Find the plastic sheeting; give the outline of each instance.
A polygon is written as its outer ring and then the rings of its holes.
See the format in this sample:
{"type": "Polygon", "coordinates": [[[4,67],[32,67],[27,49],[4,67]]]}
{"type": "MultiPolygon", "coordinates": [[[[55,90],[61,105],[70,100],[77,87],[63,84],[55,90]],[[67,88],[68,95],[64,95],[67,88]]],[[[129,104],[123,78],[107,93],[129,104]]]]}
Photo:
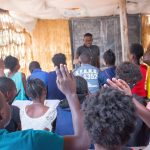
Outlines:
{"type": "MultiPolygon", "coordinates": [[[[75,17],[85,17],[102,16],[106,16],[118,14],[119,11],[118,0],[0,0],[0,8],[2,9],[9,10],[11,15],[13,16],[15,20],[16,20],[30,31],[34,28],[36,21],[37,18],[44,19],[57,19],[75,17]]],[[[130,14],[142,13],[145,14],[150,14],[150,0],[128,0],[127,3],[127,12],[130,14]]]]}

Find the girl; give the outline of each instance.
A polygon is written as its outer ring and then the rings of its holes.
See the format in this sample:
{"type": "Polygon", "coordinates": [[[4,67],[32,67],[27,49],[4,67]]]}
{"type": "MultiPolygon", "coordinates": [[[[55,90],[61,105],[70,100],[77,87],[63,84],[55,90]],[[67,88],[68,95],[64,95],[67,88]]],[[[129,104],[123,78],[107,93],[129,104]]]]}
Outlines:
{"type": "Polygon", "coordinates": [[[27,86],[27,95],[31,98],[33,102],[31,105],[27,105],[24,109],[20,111],[20,116],[22,128],[23,130],[28,129],[32,129],[30,128],[37,130],[46,130],[51,131],[52,129],[52,123],[55,119],[57,114],[56,110],[54,107],[53,109],[46,106],[44,106],[44,102],[46,97],[47,92],[44,82],[39,79],[32,79],[28,81],[27,86]]]}

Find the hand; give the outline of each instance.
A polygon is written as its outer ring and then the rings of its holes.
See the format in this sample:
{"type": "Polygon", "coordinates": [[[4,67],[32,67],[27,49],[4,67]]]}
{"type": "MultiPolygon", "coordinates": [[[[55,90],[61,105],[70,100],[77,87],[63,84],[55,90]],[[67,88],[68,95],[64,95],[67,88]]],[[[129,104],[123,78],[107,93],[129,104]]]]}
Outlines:
{"type": "Polygon", "coordinates": [[[57,85],[61,92],[67,96],[68,95],[76,94],[76,83],[74,77],[72,73],[69,73],[68,69],[66,65],[62,65],[61,63],[60,68],[60,70],[57,66],[56,69],[57,79],[56,83],[57,81],[57,85]]]}
{"type": "MultiPolygon", "coordinates": [[[[131,90],[129,86],[124,80],[120,79],[112,78],[112,80],[108,79],[107,80],[108,84],[112,87],[116,88],[121,91],[123,91],[126,95],[130,95],[131,96],[132,95],[131,90]]],[[[105,87],[109,85],[104,85],[105,87]]]]}

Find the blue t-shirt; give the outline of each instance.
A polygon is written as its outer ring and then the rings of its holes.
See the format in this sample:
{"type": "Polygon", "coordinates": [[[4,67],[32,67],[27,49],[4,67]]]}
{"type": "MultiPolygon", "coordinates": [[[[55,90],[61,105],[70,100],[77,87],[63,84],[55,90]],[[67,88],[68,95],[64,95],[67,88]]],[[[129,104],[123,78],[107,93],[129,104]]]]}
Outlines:
{"type": "Polygon", "coordinates": [[[47,131],[33,130],[28,130],[12,132],[10,133],[6,130],[0,130],[0,149],[3,150],[63,150],[64,148],[64,138],[52,133],[47,131]]]}
{"type": "Polygon", "coordinates": [[[42,80],[47,88],[48,84],[48,73],[44,71],[43,71],[40,69],[34,69],[30,76],[29,76],[27,80],[33,79],[37,79],[35,78],[42,80]]]}
{"type": "Polygon", "coordinates": [[[113,79],[111,78],[115,77],[116,72],[115,74],[116,67],[115,66],[113,67],[109,67],[106,69],[100,72],[98,76],[99,83],[100,87],[107,83],[107,79],[113,79]]]}
{"type": "Polygon", "coordinates": [[[80,76],[84,78],[87,82],[89,91],[91,92],[89,93],[95,93],[99,91],[99,88],[98,75],[100,71],[98,68],[93,66],[89,64],[81,64],[81,68],[80,66],[77,70],[74,71],[74,75],[76,76],[80,76]]]}
{"type": "Polygon", "coordinates": [[[48,99],[61,99],[59,100],[65,99],[65,95],[59,90],[57,86],[56,81],[57,76],[55,71],[51,71],[53,72],[49,72],[48,79],[48,99]]]}

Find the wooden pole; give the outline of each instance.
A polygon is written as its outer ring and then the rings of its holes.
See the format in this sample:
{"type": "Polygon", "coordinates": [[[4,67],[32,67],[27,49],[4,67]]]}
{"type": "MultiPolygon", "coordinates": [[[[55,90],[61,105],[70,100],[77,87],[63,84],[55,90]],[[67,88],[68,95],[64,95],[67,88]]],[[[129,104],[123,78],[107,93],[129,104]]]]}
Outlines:
{"type": "Polygon", "coordinates": [[[129,46],[128,31],[127,15],[126,2],[126,0],[117,0],[119,1],[120,17],[120,23],[121,35],[122,51],[122,57],[123,61],[127,61],[128,60],[129,46]]]}

